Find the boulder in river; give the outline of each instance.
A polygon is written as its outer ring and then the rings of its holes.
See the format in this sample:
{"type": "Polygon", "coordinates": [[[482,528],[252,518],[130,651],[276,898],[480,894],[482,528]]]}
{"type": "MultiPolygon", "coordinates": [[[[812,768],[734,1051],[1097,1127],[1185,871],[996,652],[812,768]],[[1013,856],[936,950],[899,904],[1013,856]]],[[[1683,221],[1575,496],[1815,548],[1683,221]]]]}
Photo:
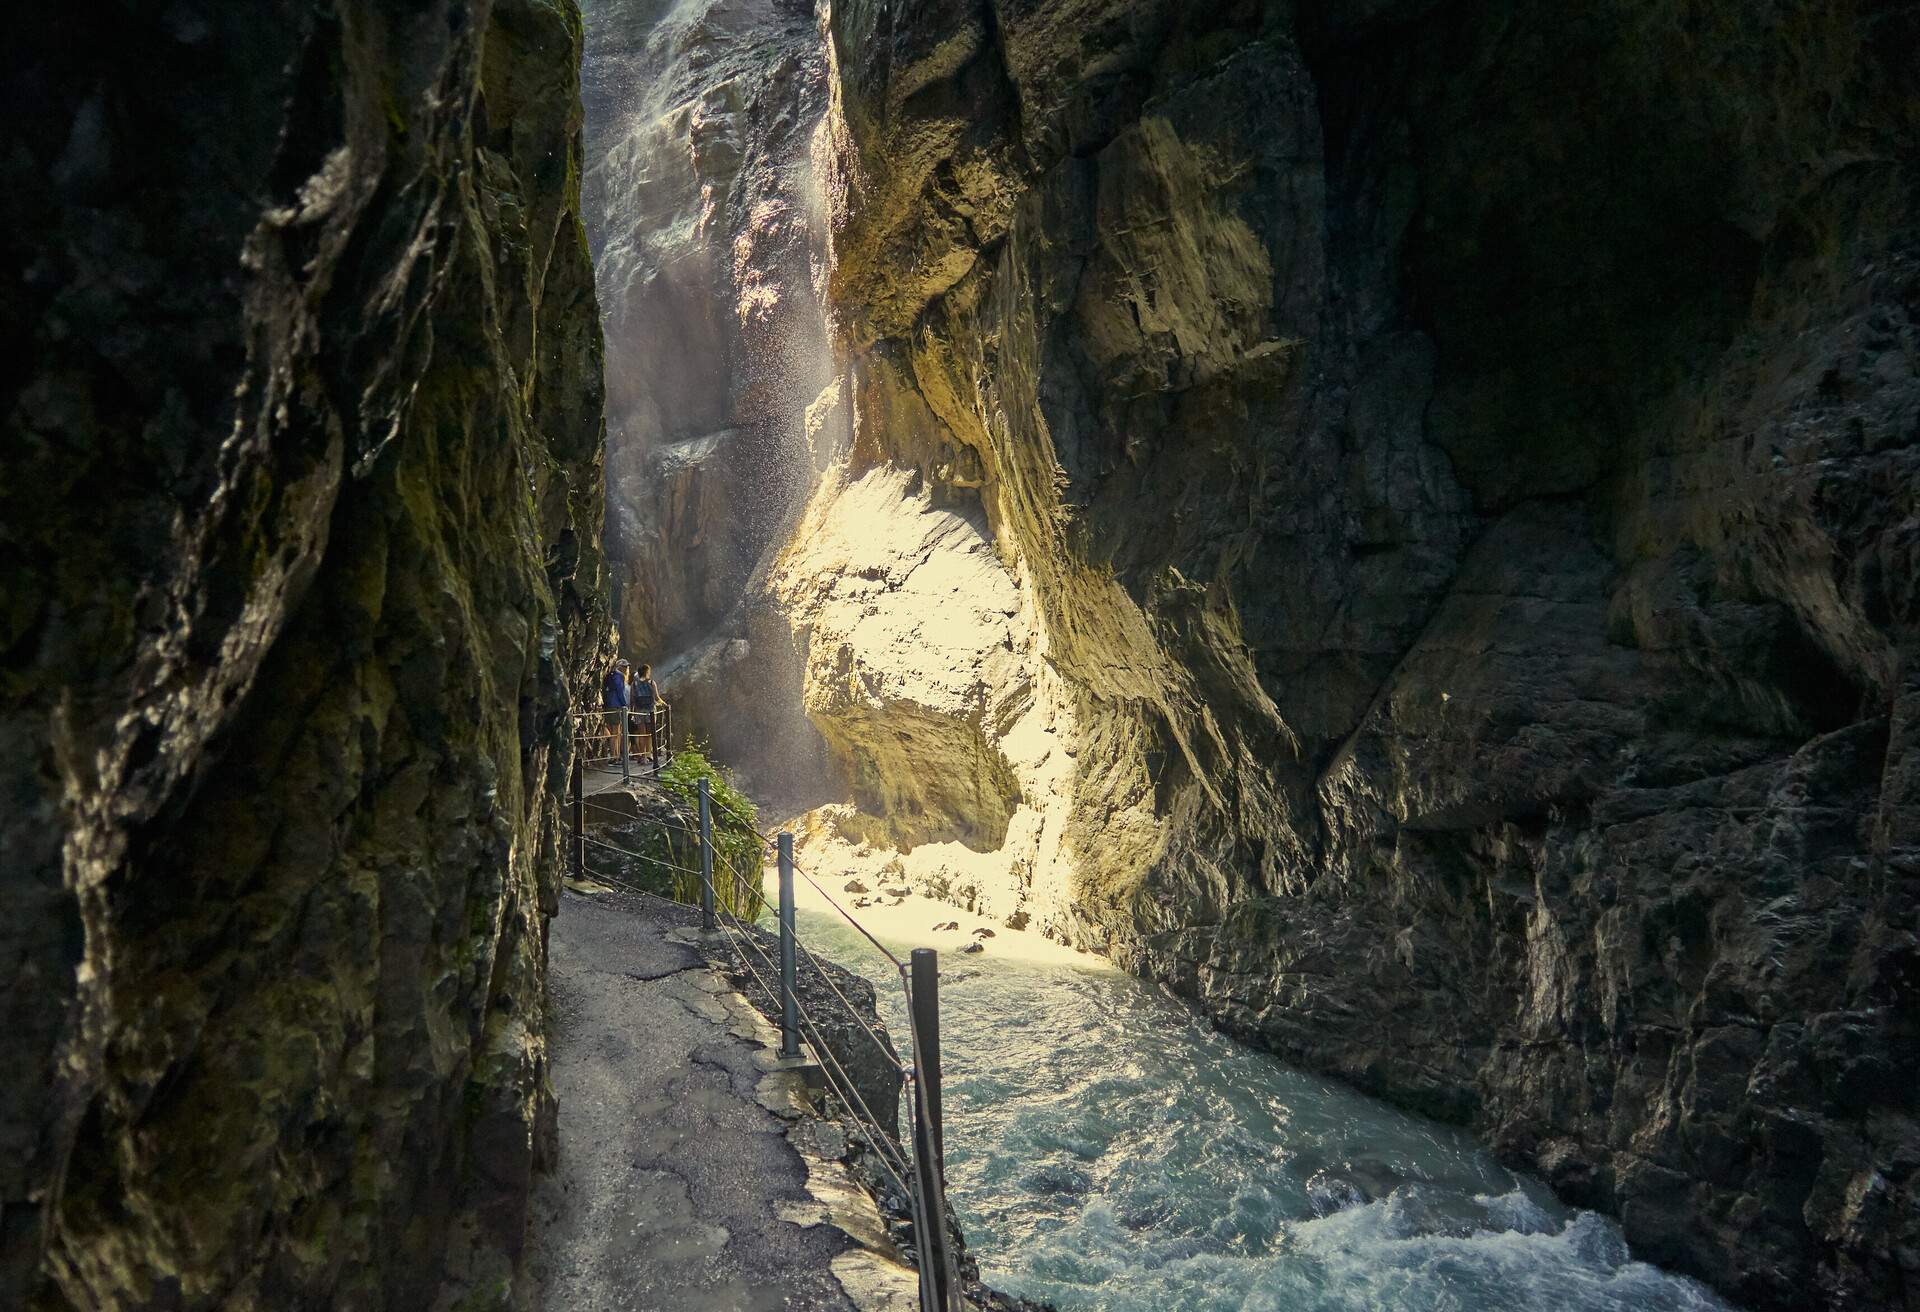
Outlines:
{"type": "Polygon", "coordinates": [[[1366,1193],[1357,1182],[1345,1176],[1324,1169],[1314,1173],[1307,1181],[1306,1188],[1309,1203],[1316,1216],[1325,1216],[1363,1205],[1369,1201],[1366,1193]]]}

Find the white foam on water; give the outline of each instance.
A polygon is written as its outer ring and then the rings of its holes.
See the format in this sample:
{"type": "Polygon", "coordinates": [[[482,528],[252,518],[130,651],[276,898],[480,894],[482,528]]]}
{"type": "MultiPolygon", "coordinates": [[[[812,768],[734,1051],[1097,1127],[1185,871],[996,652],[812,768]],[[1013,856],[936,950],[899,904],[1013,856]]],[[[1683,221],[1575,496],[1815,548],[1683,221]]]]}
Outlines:
{"type": "MultiPolygon", "coordinates": [[[[1063,963],[994,960],[942,961],[942,1029],[950,1193],[988,1282],[1013,1293],[1054,1302],[1065,1312],[1644,1312],[1730,1312],[1727,1305],[1698,1283],[1632,1260],[1613,1222],[1560,1204],[1542,1184],[1507,1171],[1466,1133],[1401,1112],[1224,1039],[1163,993],[1117,972],[1080,970],[1063,963]]],[[[802,912],[801,936],[856,970],[878,957],[825,919],[802,912]]],[[[891,1026],[904,1025],[889,967],[870,968],[891,1026]]]]}

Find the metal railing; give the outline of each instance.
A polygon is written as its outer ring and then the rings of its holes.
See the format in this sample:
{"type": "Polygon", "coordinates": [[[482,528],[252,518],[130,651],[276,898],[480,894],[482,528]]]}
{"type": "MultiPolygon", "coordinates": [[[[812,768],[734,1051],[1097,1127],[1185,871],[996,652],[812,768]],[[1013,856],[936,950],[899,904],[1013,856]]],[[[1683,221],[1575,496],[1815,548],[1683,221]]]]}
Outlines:
{"type": "MultiPolygon", "coordinates": [[[[589,842],[699,879],[702,929],[725,936],[742,965],[769,998],[779,1002],[782,1057],[800,1058],[802,1043],[811,1050],[817,1069],[867,1143],[878,1165],[909,1205],[918,1270],[920,1312],[958,1312],[962,1305],[956,1254],[947,1223],[941,1083],[938,956],[932,948],[912,948],[905,963],[853,917],[814,877],[794,862],[792,833],[770,837],[714,793],[705,777],[698,780],[699,871],[589,838],[585,831],[586,800],[581,758],[576,754],[571,805],[574,871],[579,878],[589,877],[586,856],[589,842]],[[861,1014],[815,954],[799,938],[795,928],[795,876],[803,879],[889,964],[903,991],[909,1030],[911,1064],[902,1064],[888,1041],[861,1014]],[[882,1126],[848,1069],[853,1057],[842,1063],[797,989],[799,968],[803,960],[899,1079],[907,1093],[911,1157],[899,1142],[898,1127],[882,1126]],[[778,873],[778,962],[761,942],[752,914],[764,904],[764,890],[741,874],[713,840],[713,812],[716,805],[776,853],[778,873]],[[716,878],[738,895],[716,897],[716,878]]],[[[660,895],[597,872],[593,877],[645,896],[660,895]]]]}
{"type": "Polygon", "coordinates": [[[660,702],[649,708],[615,708],[574,713],[576,758],[592,768],[620,768],[623,779],[632,779],[635,760],[649,766],[648,773],[656,774],[673,759],[671,706],[660,702]]]}

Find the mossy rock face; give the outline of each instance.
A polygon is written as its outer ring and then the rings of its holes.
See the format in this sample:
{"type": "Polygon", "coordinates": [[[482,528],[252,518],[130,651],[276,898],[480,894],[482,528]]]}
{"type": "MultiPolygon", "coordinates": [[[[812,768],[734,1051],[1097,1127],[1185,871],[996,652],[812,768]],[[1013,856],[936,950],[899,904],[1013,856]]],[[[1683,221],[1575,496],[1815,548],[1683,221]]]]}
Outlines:
{"type": "Polygon", "coordinates": [[[130,19],[76,47],[57,14],[27,17],[0,64],[36,89],[32,110],[0,127],[7,266],[39,271],[4,296],[6,468],[0,479],[0,737],[9,914],[0,920],[0,1010],[11,1058],[0,1091],[0,1303],[55,1309],[509,1306],[516,1281],[530,1178],[553,1136],[544,1044],[544,919],[556,907],[557,798],[569,768],[564,714],[607,628],[601,595],[601,337],[577,205],[579,17],[568,0],[451,1],[401,30],[379,6],[354,1],[269,22],[250,13],[130,19]]]}

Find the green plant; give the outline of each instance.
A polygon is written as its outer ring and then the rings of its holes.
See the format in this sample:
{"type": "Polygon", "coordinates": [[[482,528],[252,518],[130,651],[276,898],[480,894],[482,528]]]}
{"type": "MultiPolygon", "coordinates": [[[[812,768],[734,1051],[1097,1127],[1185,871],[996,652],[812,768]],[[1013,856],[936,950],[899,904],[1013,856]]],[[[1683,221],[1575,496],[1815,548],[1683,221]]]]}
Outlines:
{"type": "MultiPolygon", "coordinates": [[[[762,889],[765,844],[759,835],[757,806],[735,784],[730,772],[710,759],[705,744],[695,741],[682,746],[657,777],[658,783],[689,811],[697,814],[699,780],[704,777],[709,782],[715,854],[714,882],[716,903],[744,921],[756,920],[765,906],[762,889]]],[[[678,874],[675,886],[676,900],[698,902],[698,879],[678,874]]]]}

